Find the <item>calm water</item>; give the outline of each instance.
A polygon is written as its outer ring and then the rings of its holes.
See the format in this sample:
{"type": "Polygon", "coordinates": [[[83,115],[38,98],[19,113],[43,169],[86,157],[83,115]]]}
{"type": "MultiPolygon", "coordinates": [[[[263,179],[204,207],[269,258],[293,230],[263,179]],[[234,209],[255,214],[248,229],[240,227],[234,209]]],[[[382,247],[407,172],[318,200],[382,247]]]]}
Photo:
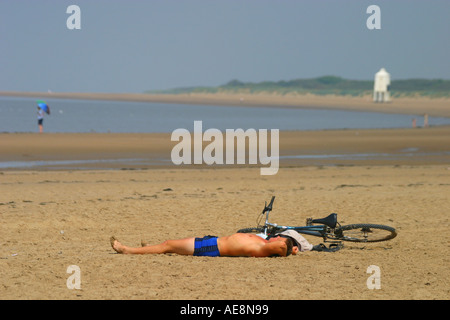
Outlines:
{"type": "MultiPolygon", "coordinates": [[[[398,115],[368,112],[361,112],[326,110],[270,108],[208,106],[113,101],[46,99],[51,108],[51,115],[44,118],[44,132],[111,132],[120,133],[171,132],[178,128],[185,128],[192,131],[194,120],[203,120],[203,130],[210,128],[217,128],[221,130],[243,128],[293,130],[311,130],[334,129],[404,128],[411,127],[412,118],[417,118],[417,126],[423,125],[423,118],[410,115],[398,115]]],[[[37,105],[35,99],[25,98],[0,97],[0,132],[34,132],[38,131],[37,120],[37,105]]],[[[429,125],[439,125],[450,124],[450,118],[439,118],[429,117],[429,125]]]]}

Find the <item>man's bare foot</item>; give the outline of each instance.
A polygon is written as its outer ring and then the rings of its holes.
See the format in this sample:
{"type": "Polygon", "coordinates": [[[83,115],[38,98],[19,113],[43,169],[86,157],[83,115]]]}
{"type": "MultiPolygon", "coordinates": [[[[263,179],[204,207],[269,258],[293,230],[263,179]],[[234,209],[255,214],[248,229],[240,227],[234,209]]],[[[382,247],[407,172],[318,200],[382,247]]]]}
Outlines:
{"type": "Polygon", "coordinates": [[[113,236],[110,238],[110,242],[113,249],[118,253],[126,253],[125,250],[125,246],[124,246],[119,242],[115,236],[113,236]]]}

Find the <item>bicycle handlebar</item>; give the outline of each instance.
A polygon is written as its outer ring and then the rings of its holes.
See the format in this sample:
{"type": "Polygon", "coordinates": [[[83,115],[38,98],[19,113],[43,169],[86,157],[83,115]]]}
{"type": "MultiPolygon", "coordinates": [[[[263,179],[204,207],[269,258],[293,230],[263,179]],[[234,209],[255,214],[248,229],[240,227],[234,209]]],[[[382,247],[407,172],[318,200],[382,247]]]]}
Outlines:
{"type": "Polygon", "coordinates": [[[270,211],[272,210],[272,206],[275,198],[275,196],[272,196],[271,200],[268,206],[266,202],[265,205],[265,206],[262,213],[264,214],[266,211],[270,211]]]}

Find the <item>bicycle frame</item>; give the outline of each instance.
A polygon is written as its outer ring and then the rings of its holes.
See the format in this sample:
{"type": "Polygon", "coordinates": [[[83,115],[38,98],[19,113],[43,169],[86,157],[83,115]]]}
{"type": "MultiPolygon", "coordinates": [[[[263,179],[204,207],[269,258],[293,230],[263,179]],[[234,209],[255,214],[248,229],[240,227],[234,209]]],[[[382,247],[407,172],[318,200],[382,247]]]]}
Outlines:
{"type": "Polygon", "coordinates": [[[257,227],[238,230],[238,232],[251,233],[256,233],[260,236],[266,238],[280,232],[287,230],[293,230],[303,234],[318,237],[322,237],[324,241],[337,242],[343,241],[360,242],[377,242],[389,240],[395,238],[397,234],[396,229],[385,225],[365,223],[358,223],[341,226],[337,219],[337,213],[330,213],[326,218],[317,219],[307,218],[305,226],[284,226],[269,222],[269,217],[275,197],[273,196],[268,206],[266,202],[264,209],[257,220],[257,227]],[[263,225],[260,223],[265,213],[265,221],[263,225]]]}
{"type": "Polygon", "coordinates": [[[269,236],[268,231],[271,227],[273,228],[287,230],[294,230],[300,233],[318,237],[326,238],[327,230],[328,227],[324,225],[299,226],[295,227],[291,226],[287,226],[279,225],[275,223],[271,223],[267,220],[269,220],[269,214],[271,210],[265,210],[266,215],[265,222],[264,226],[263,227],[265,236],[269,236]]]}

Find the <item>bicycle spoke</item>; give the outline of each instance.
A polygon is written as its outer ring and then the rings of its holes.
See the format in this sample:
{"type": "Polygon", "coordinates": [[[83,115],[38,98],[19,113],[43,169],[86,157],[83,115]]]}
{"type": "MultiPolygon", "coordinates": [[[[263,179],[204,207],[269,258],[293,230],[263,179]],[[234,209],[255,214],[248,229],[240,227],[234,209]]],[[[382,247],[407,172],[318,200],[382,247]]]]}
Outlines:
{"type": "Polygon", "coordinates": [[[357,242],[375,242],[388,240],[394,238],[396,235],[395,229],[387,226],[382,225],[362,224],[357,224],[353,225],[344,226],[338,230],[341,233],[338,235],[342,236],[342,240],[357,242]]]}

